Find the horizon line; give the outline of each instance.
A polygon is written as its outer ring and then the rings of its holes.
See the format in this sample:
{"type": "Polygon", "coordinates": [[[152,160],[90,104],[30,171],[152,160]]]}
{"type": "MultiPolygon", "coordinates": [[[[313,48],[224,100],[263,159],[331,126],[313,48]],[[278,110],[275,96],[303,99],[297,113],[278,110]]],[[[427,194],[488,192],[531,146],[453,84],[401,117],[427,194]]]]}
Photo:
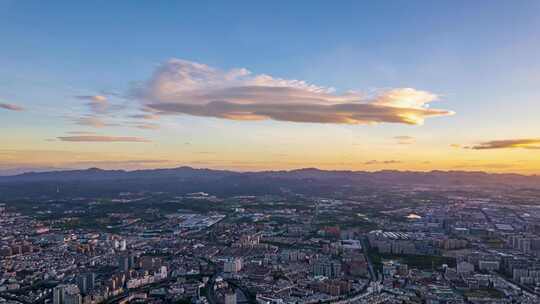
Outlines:
{"type": "MultiPolygon", "coordinates": [[[[200,170],[223,171],[234,173],[261,173],[284,172],[288,173],[305,170],[315,170],[323,172],[363,173],[374,173],[389,172],[389,171],[401,173],[433,173],[437,172],[448,173],[478,173],[492,175],[516,175],[526,177],[538,177],[540,174],[526,174],[514,172],[488,172],[480,170],[444,170],[440,169],[422,170],[410,170],[390,169],[368,170],[336,169],[323,169],[315,167],[300,167],[291,169],[271,170],[250,170],[226,169],[220,169],[208,167],[200,167],[185,165],[172,167],[133,169],[109,169],[92,166],[93,167],[79,168],[57,168],[59,169],[50,168],[50,170],[39,171],[35,171],[35,169],[14,174],[4,175],[0,174],[0,177],[14,177],[26,174],[39,174],[61,172],[86,171],[92,170],[111,171],[134,172],[142,171],[163,170],[186,169],[200,170]]],[[[8,170],[16,170],[19,168],[12,168],[8,170]]]]}

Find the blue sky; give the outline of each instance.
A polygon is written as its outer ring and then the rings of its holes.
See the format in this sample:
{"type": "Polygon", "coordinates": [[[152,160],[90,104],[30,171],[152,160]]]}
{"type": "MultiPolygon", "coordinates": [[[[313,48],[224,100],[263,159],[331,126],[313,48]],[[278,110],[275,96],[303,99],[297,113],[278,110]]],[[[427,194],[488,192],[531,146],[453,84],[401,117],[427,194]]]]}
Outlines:
{"type": "MultiPolygon", "coordinates": [[[[96,96],[110,93],[107,99],[116,104],[127,104],[134,112],[140,104],[126,97],[135,87],[151,79],[158,67],[172,58],[201,63],[225,71],[236,68],[246,68],[254,74],[265,74],[277,78],[302,80],[315,85],[335,88],[339,94],[353,89],[369,95],[396,88],[412,88],[437,94],[440,98],[429,106],[454,111],[455,115],[428,119],[422,126],[383,123],[372,126],[341,124],[301,124],[270,120],[251,122],[201,117],[193,115],[166,116],[163,129],[150,133],[122,126],[101,128],[98,133],[148,137],[164,151],[172,152],[180,147],[169,143],[181,135],[192,144],[216,153],[229,141],[232,151],[252,142],[244,137],[245,130],[260,130],[261,134],[271,134],[266,144],[279,145],[273,139],[291,132],[300,143],[306,133],[338,133],[336,138],[349,143],[357,138],[373,151],[379,150],[382,139],[403,136],[415,137],[415,143],[383,157],[394,159],[404,154],[407,158],[398,160],[402,165],[416,158],[433,158],[436,166],[449,167],[447,163],[438,163],[450,144],[466,146],[496,140],[531,139],[540,137],[539,108],[540,84],[540,1],[309,1],[225,1],[221,2],[187,1],[0,1],[0,102],[17,104],[28,110],[21,112],[0,111],[2,128],[0,135],[8,140],[7,149],[16,150],[57,149],[79,153],[89,148],[48,141],[83,128],[73,125],[73,117],[89,114],[85,103],[75,96],[96,96]],[[222,130],[230,140],[216,134],[215,128],[222,130]],[[222,141],[221,145],[209,144],[222,141]]],[[[451,159],[499,159],[501,152],[461,151],[451,159]],[[498,153],[481,156],[477,153],[498,153]]],[[[262,150],[272,154],[300,154],[299,147],[283,152],[265,148],[257,140],[253,154],[245,156],[255,162],[262,150]]],[[[131,144],[118,145],[108,144],[94,150],[101,153],[126,153],[131,144]]],[[[529,159],[535,153],[532,149],[511,149],[512,158],[529,159]]],[[[352,156],[352,168],[374,158],[365,152],[360,156],[352,156]]],[[[346,147],[315,159],[334,159],[339,163],[346,147]]],[[[198,159],[184,155],[175,162],[195,163],[198,159]]],[[[314,138],[303,143],[308,147],[318,140],[314,138]]],[[[274,159],[263,153],[263,159],[269,162],[274,159]]],[[[402,168],[425,168],[410,164],[402,168]]],[[[29,165],[13,162],[10,166],[29,165]]],[[[294,166],[303,166],[295,159],[294,166]]],[[[56,162],[50,166],[63,166],[56,162]]]]}

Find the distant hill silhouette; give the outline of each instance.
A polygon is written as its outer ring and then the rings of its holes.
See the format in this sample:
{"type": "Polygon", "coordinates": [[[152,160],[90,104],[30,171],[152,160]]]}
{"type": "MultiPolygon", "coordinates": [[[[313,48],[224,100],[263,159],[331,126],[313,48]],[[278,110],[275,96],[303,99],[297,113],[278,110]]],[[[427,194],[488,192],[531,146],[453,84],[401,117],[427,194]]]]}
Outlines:
{"type": "Polygon", "coordinates": [[[130,191],[131,192],[147,191],[175,193],[179,194],[202,191],[224,196],[254,194],[279,194],[286,188],[295,192],[315,195],[329,193],[347,187],[381,188],[399,186],[455,187],[459,188],[478,187],[497,187],[540,188],[540,176],[535,175],[529,176],[517,174],[494,174],[482,172],[458,171],[438,171],[422,172],[387,170],[373,172],[324,170],[309,168],[285,171],[241,172],[183,167],[176,168],[127,171],[123,170],[106,170],[95,168],[76,170],[25,173],[17,175],[0,177],[0,198],[47,196],[61,194],[67,196],[98,196],[130,191]]]}

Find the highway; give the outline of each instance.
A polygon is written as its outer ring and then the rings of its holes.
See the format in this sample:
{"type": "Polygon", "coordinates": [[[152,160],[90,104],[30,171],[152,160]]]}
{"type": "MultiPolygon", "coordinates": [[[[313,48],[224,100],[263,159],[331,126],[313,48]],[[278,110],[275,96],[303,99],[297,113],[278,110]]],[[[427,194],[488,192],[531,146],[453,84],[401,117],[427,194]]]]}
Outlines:
{"type": "Polygon", "coordinates": [[[379,280],[379,276],[378,272],[374,267],[369,254],[369,250],[371,250],[371,249],[369,245],[369,241],[365,238],[367,237],[363,237],[360,239],[362,246],[362,247],[368,266],[368,270],[372,281],[377,281],[379,280]]]}

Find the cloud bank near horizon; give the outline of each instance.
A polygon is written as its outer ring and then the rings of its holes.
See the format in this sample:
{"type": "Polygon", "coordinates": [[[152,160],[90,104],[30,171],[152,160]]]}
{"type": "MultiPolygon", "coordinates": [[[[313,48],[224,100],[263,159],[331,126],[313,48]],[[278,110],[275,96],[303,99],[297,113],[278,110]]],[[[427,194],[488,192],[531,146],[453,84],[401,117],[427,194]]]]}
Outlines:
{"type": "Polygon", "coordinates": [[[303,81],[277,78],[264,74],[255,75],[245,68],[236,68],[228,70],[221,70],[200,63],[179,59],[171,59],[158,67],[150,79],[133,91],[134,97],[142,102],[147,112],[159,115],[173,115],[184,114],[196,116],[221,118],[233,120],[272,120],[292,122],[318,123],[355,124],[367,125],[382,123],[396,123],[412,125],[422,125],[426,118],[453,115],[453,111],[429,108],[429,104],[439,98],[436,94],[412,88],[397,88],[383,91],[373,96],[369,96],[355,91],[338,94],[334,88],[314,85],[303,81]]]}
{"type": "Polygon", "coordinates": [[[466,148],[476,150],[501,149],[514,149],[518,148],[525,149],[534,149],[532,150],[540,149],[540,138],[529,138],[527,139],[515,139],[499,140],[495,140],[483,142],[473,146],[466,147],[466,148]]]}

